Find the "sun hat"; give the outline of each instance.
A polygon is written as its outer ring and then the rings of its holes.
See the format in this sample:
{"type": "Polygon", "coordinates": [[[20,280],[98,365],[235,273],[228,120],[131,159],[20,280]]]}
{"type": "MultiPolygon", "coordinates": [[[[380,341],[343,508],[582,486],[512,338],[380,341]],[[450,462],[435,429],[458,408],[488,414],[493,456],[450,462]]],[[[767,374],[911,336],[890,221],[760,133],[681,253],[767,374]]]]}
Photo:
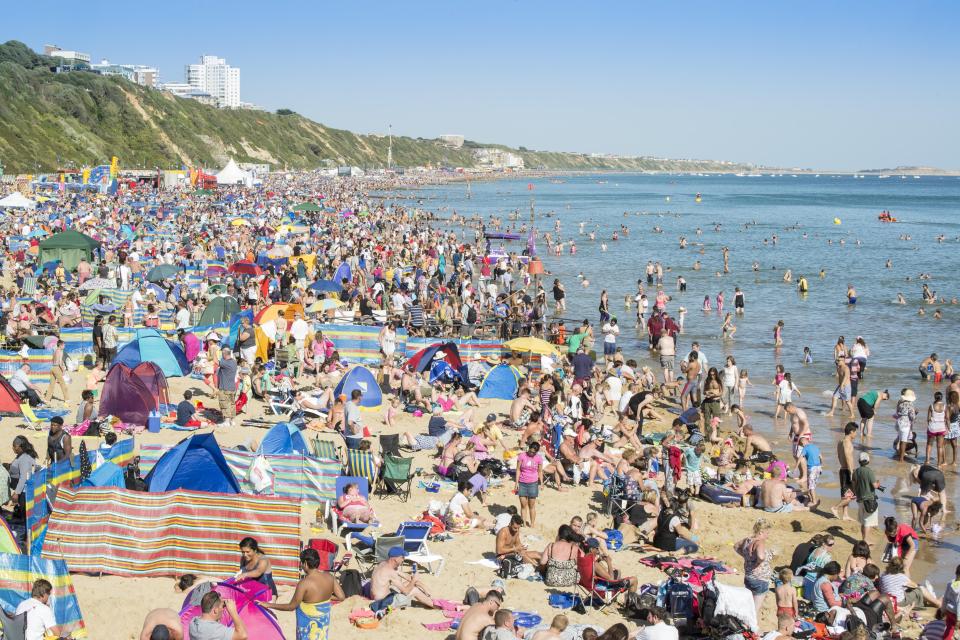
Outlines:
{"type": "Polygon", "coordinates": [[[900,400],[914,402],[912,401],[916,401],[916,395],[914,391],[910,389],[905,389],[901,395],[900,400]]]}
{"type": "Polygon", "coordinates": [[[866,452],[861,452],[859,455],[859,462],[862,463],[868,463],[870,460],[870,455],[866,452]]]}

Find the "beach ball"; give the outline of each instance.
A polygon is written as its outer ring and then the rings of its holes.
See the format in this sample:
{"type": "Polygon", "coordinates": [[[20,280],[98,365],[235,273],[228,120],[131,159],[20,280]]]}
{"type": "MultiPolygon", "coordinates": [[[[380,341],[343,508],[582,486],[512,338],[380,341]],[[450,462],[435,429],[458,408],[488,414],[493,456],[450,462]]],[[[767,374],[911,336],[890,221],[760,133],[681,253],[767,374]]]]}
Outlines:
{"type": "Polygon", "coordinates": [[[836,225],[840,225],[841,223],[841,219],[837,217],[838,218],[834,218],[833,223],[836,225]]]}

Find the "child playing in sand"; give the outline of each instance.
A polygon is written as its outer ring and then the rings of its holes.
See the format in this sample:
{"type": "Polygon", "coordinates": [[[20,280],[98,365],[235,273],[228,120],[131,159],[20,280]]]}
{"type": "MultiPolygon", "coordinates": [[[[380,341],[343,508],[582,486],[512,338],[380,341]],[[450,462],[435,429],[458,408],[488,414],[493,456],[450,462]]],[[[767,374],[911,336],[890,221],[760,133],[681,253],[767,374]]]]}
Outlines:
{"type": "Polygon", "coordinates": [[[598,519],[598,514],[595,512],[589,512],[585,517],[585,518],[582,530],[582,535],[586,538],[594,538],[605,541],[607,540],[607,534],[597,525],[598,519]]]}
{"type": "Polygon", "coordinates": [[[396,425],[394,421],[400,413],[400,404],[398,396],[392,396],[384,414],[384,424],[388,427],[392,428],[396,425]]]}
{"type": "Polygon", "coordinates": [[[780,583],[775,589],[777,609],[777,615],[787,615],[796,618],[798,614],[798,601],[796,588],[792,585],[793,573],[790,568],[784,568],[779,572],[778,576],[780,583]]]}

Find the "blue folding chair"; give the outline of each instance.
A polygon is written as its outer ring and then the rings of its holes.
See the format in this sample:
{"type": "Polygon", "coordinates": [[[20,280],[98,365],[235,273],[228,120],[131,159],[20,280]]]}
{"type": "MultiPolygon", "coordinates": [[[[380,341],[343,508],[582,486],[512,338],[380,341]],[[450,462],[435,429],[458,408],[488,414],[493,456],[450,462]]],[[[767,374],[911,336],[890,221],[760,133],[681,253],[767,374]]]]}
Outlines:
{"type": "Polygon", "coordinates": [[[336,479],[336,488],[335,499],[329,506],[331,530],[337,535],[342,535],[343,531],[352,532],[361,532],[371,526],[379,526],[378,524],[372,523],[353,523],[342,518],[342,512],[337,505],[339,498],[343,493],[347,485],[353,484],[357,484],[360,495],[369,500],[369,484],[366,478],[354,476],[341,476],[336,479]]]}
{"type": "Polygon", "coordinates": [[[395,536],[402,536],[404,549],[407,553],[406,560],[419,566],[423,566],[432,574],[439,575],[445,564],[445,558],[438,554],[431,553],[427,545],[428,538],[433,525],[429,522],[419,521],[406,521],[401,523],[396,532],[395,536]]]}

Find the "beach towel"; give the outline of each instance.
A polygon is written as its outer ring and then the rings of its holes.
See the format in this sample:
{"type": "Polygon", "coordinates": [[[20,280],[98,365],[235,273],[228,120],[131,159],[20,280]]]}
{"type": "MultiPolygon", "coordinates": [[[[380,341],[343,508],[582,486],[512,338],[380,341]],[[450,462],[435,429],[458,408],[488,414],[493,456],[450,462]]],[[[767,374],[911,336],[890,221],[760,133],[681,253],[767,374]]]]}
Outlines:
{"type": "Polygon", "coordinates": [[[331,615],[331,605],[329,601],[319,603],[301,603],[296,610],[296,640],[328,640],[331,615]]]}

